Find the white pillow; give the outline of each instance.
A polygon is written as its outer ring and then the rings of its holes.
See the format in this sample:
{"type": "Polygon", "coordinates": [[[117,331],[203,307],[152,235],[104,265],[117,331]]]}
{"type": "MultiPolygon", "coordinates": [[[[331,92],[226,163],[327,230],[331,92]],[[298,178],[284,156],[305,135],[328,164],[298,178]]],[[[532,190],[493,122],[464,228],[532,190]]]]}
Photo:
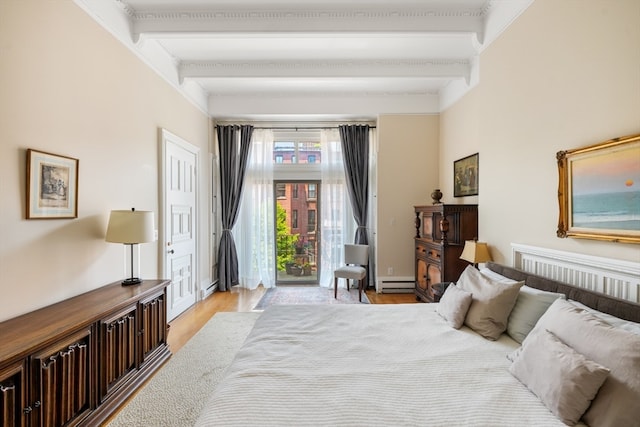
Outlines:
{"type": "Polygon", "coordinates": [[[502,282],[500,283],[510,284],[517,283],[518,281],[507,277],[493,271],[486,267],[484,267],[479,270],[482,274],[495,281],[502,282]]]}
{"type": "Polygon", "coordinates": [[[561,293],[555,293],[532,288],[526,285],[521,287],[514,307],[508,319],[507,334],[520,344],[536,324],[538,320],[546,311],[549,306],[558,298],[566,299],[565,295],[561,293]]]}

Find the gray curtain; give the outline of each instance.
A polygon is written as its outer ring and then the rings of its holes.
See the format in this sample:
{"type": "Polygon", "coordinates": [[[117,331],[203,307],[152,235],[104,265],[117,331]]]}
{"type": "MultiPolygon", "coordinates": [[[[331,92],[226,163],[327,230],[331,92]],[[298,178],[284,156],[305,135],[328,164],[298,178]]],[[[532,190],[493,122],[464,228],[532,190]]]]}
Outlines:
{"type": "Polygon", "coordinates": [[[354,240],[354,244],[366,244],[370,246],[370,258],[367,268],[367,284],[370,285],[371,279],[371,271],[375,271],[371,256],[374,250],[369,243],[367,224],[369,180],[369,137],[370,127],[366,125],[341,125],[339,128],[347,186],[357,227],[354,240]]]}
{"type": "Polygon", "coordinates": [[[358,227],[355,234],[354,244],[368,244],[367,222],[369,178],[369,133],[370,127],[367,125],[341,125],[339,127],[343,157],[347,186],[356,223],[358,227]]]}
{"type": "Polygon", "coordinates": [[[226,125],[217,127],[217,132],[220,160],[220,180],[222,233],[218,252],[219,286],[219,291],[226,291],[239,283],[238,260],[235,244],[231,231],[237,219],[247,162],[253,126],[249,125],[226,125]]]}

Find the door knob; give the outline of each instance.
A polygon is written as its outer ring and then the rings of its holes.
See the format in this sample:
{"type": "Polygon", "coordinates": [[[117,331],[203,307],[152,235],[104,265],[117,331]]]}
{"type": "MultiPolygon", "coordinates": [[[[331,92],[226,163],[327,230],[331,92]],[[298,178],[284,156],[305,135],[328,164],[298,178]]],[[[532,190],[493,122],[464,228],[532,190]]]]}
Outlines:
{"type": "Polygon", "coordinates": [[[172,249],[167,252],[170,254],[174,254],[174,250],[172,249]]]}

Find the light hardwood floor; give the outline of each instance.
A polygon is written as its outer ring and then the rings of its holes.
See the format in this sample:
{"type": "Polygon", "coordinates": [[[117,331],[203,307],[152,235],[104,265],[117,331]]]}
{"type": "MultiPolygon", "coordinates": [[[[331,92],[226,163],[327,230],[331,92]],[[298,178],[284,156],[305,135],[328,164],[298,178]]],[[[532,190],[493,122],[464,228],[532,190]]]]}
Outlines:
{"type": "MultiPolygon", "coordinates": [[[[216,312],[251,312],[266,290],[261,286],[254,290],[234,287],[229,292],[216,292],[192,307],[171,322],[168,337],[168,343],[172,352],[177,352],[216,312]]],[[[414,293],[398,294],[378,294],[373,290],[369,290],[366,295],[372,304],[383,304],[416,303],[416,299],[414,293]]]]}

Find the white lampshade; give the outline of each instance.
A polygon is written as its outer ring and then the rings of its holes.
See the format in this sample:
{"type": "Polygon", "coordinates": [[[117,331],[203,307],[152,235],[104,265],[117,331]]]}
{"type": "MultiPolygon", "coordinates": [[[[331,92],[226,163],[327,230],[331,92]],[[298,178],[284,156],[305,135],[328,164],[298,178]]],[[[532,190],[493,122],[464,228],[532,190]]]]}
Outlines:
{"type": "Polygon", "coordinates": [[[111,211],[105,240],[108,242],[130,244],[144,243],[154,241],[154,213],[151,211],[137,211],[133,209],[131,210],[115,210],[111,211]]]}
{"type": "Polygon", "coordinates": [[[488,250],[487,244],[483,242],[471,241],[466,241],[463,251],[460,258],[469,262],[473,264],[482,263],[492,260],[491,256],[488,250]]]}

